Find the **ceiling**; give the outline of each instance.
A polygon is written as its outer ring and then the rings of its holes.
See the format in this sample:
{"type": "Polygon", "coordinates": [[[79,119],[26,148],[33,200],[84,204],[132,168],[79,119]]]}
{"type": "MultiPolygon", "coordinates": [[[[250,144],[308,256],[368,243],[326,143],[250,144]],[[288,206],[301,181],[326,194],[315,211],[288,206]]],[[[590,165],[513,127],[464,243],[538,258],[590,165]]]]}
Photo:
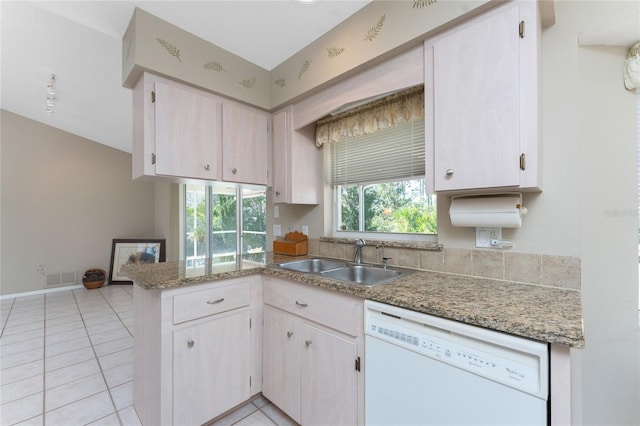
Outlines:
{"type": "Polygon", "coordinates": [[[0,1],[1,34],[1,108],[120,150],[131,152],[131,91],[122,87],[121,40],[136,6],[268,70],[272,69],[363,7],[371,0],[318,0],[306,5],[297,0],[171,1],[4,1],[0,1]],[[52,73],[56,75],[56,101],[53,116],[46,113],[46,86],[52,73]]]}

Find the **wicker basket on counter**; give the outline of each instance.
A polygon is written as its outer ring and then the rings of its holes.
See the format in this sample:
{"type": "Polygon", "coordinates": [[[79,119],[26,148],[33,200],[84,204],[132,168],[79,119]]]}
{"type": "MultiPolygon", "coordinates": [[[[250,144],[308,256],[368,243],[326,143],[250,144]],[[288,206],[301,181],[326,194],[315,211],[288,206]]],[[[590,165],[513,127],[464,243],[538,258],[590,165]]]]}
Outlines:
{"type": "Polygon", "coordinates": [[[98,268],[91,268],[86,270],[82,278],[82,281],[85,288],[90,289],[95,289],[99,288],[104,284],[106,277],[106,271],[102,269],[98,268]]]}

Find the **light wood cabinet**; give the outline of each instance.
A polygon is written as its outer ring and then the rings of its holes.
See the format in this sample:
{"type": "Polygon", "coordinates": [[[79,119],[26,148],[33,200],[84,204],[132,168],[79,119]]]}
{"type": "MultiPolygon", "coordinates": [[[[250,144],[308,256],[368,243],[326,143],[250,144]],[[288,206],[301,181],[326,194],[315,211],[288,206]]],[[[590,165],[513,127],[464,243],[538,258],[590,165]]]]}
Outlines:
{"type": "Polygon", "coordinates": [[[350,424],[363,424],[363,367],[361,363],[363,356],[362,299],[269,277],[264,277],[263,346],[263,394],[296,421],[304,425],[350,424]]]}
{"type": "Polygon", "coordinates": [[[314,125],[309,126],[301,131],[295,131],[293,127],[293,106],[285,108],[272,114],[273,129],[272,131],[273,149],[273,197],[274,203],[300,204],[319,204],[322,175],[321,169],[322,151],[314,145],[314,125]]]}
{"type": "Polygon", "coordinates": [[[433,160],[433,164],[427,164],[427,170],[433,170],[433,177],[427,180],[431,190],[440,191],[479,190],[502,188],[512,188],[522,190],[541,190],[540,157],[538,135],[538,65],[539,23],[536,2],[514,2],[497,8],[430,39],[425,42],[425,107],[427,158],[433,160]]]}
{"type": "Polygon", "coordinates": [[[248,399],[250,395],[250,335],[249,330],[250,314],[248,310],[241,310],[226,314],[215,315],[212,320],[178,330],[173,333],[173,372],[174,376],[173,391],[173,424],[198,425],[203,424],[248,399]]]}
{"type": "Polygon", "coordinates": [[[214,98],[190,89],[157,81],[154,85],[155,101],[155,168],[156,174],[170,176],[179,176],[213,180],[218,179],[221,161],[220,156],[220,111],[221,103],[214,98]]]}
{"type": "Polygon", "coordinates": [[[268,159],[270,114],[158,76],[145,72],[133,88],[133,141],[132,160],[133,178],[146,177],[155,177],[184,182],[194,179],[267,185],[269,163],[268,159]]]}
{"type": "Polygon", "coordinates": [[[268,161],[268,132],[269,114],[261,113],[247,107],[227,103],[223,103],[223,171],[222,175],[224,181],[267,185],[268,161]]]}
{"type": "Polygon", "coordinates": [[[143,424],[164,425],[197,425],[205,423],[257,394],[261,391],[262,359],[262,281],[259,275],[168,289],[146,290],[134,285],[134,320],[136,324],[136,338],[134,344],[134,383],[133,400],[135,408],[143,424]]]}

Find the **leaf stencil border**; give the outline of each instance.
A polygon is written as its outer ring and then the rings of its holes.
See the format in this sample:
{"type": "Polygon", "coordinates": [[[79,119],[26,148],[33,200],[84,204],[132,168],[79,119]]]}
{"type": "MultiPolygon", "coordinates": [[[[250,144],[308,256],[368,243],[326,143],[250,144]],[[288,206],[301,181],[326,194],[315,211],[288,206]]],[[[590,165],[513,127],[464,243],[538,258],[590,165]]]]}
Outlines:
{"type": "Polygon", "coordinates": [[[254,77],[250,79],[245,79],[239,82],[240,86],[241,85],[247,89],[251,89],[255,84],[257,79],[255,78],[257,77],[254,77]]]}
{"type": "Polygon", "coordinates": [[[218,72],[226,72],[226,71],[223,67],[219,61],[210,61],[204,64],[203,63],[203,67],[208,70],[218,72]]]}
{"type": "Polygon", "coordinates": [[[421,8],[427,7],[434,4],[438,2],[440,0],[413,0],[413,3],[412,8],[416,9],[421,8]]]}
{"type": "Polygon", "coordinates": [[[335,58],[342,54],[346,49],[345,47],[331,47],[326,49],[328,58],[335,58]]]}
{"type": "Polygon", "coordinates": [[[386,14],[383,14],[376,24],[372,27],[369,30],[365,36],[363,40],[364,41],[372,41],[376,38],[383,27],[386,19],[386,14]]]}
{"type": "Polygon", "coordinates": [[[300,79],[303,75],[309,68],[312,62],[312,60],[305,60],[303,63],[299,72],[298,79],[300,79]]]}
{"type": "Polygon", "coordinates": [[[180,50],[175,46],[169,42],[165,40],[160,38],[156,38],[156,41],[166,49],[167,53],[176,58],[177,58],[180,63],[182,62],[180,56],[180,50]]]}

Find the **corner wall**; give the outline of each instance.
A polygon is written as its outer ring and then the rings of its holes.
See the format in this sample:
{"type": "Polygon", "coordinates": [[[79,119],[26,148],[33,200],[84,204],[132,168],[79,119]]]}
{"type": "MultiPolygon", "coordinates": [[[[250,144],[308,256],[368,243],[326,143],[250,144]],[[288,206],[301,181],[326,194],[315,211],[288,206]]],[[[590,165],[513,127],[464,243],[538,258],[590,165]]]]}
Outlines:
{"type": "Polygon", "coordinates": [[[90,267],[99,267],[109,272],[112,238],[165,238],[155,234],[154,183],[131,181],[131,158],[129,154],[68,133],[3,110],[1,114],[1,255],[0,295],[5,295],[45,289],[45,275],[69,272],[77,272],[77,283],[81,283],[82,274],[90,267]],[[42,272],[37,271],[38,265],[42,265],[42,272]]]}

